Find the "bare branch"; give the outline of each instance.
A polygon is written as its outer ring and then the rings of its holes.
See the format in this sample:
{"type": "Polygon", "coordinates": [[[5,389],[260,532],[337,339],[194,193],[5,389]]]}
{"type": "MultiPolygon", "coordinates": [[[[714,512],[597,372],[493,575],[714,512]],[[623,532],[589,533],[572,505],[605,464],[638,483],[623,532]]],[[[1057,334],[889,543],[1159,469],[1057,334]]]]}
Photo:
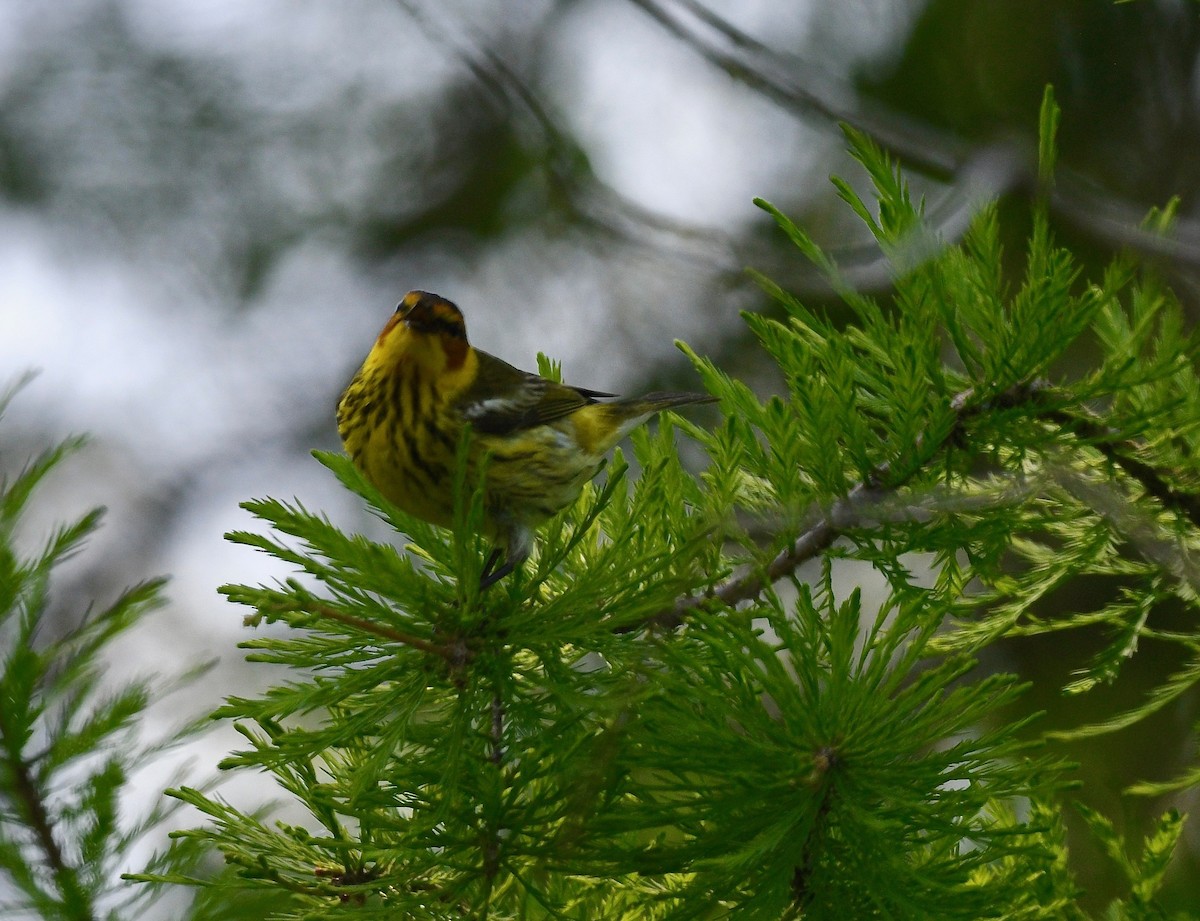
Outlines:
{"type": "MultiPolygon", "coordinates": [[[[951,197],[967,204],[1011,193],[1045,197],[1052,212],[1077,230],[1114,248],[1125,248],[1192,268],[1200,268],[1200,222],[1178,218],[1168,236],[1141,227],[1147,209],[1097,189],[1078,173],[1059,167],[1048,189],[1038,179],[1035,147],[1017,140],[977,147],[952,134],[869,101],[851,87],[792,55],[782,54],[739,30],[695,0],[629,0],[708,61],[796,115],[843,122],[867,134],[901,158],[906,165],[947,180],[959,191],[951,197]]],[[[938,228],[950,240],[949,225],[938,228]]]]}
{"type": "MultiPolygon", "coordinates": [[[[801,565],[817,557],[853,526],[898,518],[893,500],[897,491],[913,478],[920,467],[900,479],[893,476],[890,464],[885,463],[827,507],[815,509],[811,516],[812,524],[764,567],[750,566],[703,594],[679,599],[673,606],[626,630],[650,627],[669,630],[680,627],[691,613],[714,603],[730,607],[759,597],[768,586],[792,576],[801,565]]],[[[950,402],[957,419],[944,438],[930,448],[926,459],[931,459],[947,445],[960,437],[964,422],[990,407],[1029,405],[1032,417],[1053,425],[1097,451],[1165,507],[1200,530],[1200,499],[1171,485],[1156,468],[1137,457],[1138,448],[1130,439],[1081,410],[1074,414],[1056,406],[1051,385],[1041,380],[1013,387],[1001,395],[979,403],[972,388],[959,393],[950,402]]],[[[1069,463],[1046,463],[1046,476],[1058,487],[1102,516],[1113,530],[1137,550],[1142,557],[1168,571],[1200,595],[1200,564],[1194,563],[1190,548],[1124,502],[1115,502],[1112,491],[1075,473],[1069,463]]],[[[900,510],[907,519],[925,511],[924,506],[906,504],[900,510]]],[[[1019,499],[1033,490],[1031,483],[1023,491],[1006,493],[1006,500],[1019,499]]]]}

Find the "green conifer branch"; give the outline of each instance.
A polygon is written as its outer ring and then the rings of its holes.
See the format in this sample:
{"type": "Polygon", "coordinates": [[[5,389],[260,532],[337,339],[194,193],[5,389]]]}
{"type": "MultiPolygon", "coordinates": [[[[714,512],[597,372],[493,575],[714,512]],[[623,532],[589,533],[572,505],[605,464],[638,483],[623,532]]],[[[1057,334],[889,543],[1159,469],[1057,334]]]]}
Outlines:
{"type": "MultiPolygon", "coordinates": [[[[36,548],[22,526],[29,504],[57,467],[84,443],[71,438],[40,454],[13,475],[0,478],[0,915],[74,921],[139,918],[161,892],[161,887],[130,887],[119,878],[134,854],[175,810],[155,807],[139,821],[119,809],[119,798],[128,792],[130,774],[153,756],[194,733],[198,726],[188,727],[156,744],[138,739],[139,726],[152,700],[171,690],[165,683],[147,678],[112,687],[102,680],[105,670],[101,658],[113,640],[161,604],[162,580],[151,580],[124,591],[107,607],[88,610],[73,623],[62,623],[67,606],[52,607],[53,570],[76,553],[99,525],[102,509],[95,509],[56,529],[36,548]]],[[[196,849],[167,848],[149,861],[159,871],[176,872],[195,866],[202,855],[196,849]]],[[[17,388],[0,395],[1,418],[17,388]]]]}
{"type": "MultiPolygon", "coordinates": [[[[794,917],[1083,918],[1058,807],[1070,777],[1065,761],[1030,730],[1036,715],[1016,709],[1024,686],[1010,675],[977,675],[973,654],[995,638],[1104,624],[1113,641],[1070,685],[1078,693],[1109,679],[1141,640],[1195,643],[1154,626],[1154,606],[1167,597],[1194,603],[1176,560],[1193,538],[1192,504],[1200,479],[1188,445],[1200,418],[1193,345],[1169,291],[1121,258],[1091,284],[1036,212],[1020,278],[1003,255],[997,211],[986,208],[959,247],[932,240],[900,170],[863,136],[847,134],[876,191],[871,201],[842,181],[837,189],[897,266],[896,295],[886,306],[853,290],[805,230],[768,206],[782,231],[828,273],[847,310],[837,322],[764,281],[781,314],[746,321],[786,380],[786,393],[767,400],[689,351],[725,418],[713,431],[675,419],[630,439],[641,476],[631,479],[619,454],[604,480],[543,531],[527,568],[479,593],[481,495],[460,476],[455,529],[448,535],[392,509],[340,456],[318,457],[407,542],[403,549],[346,533],[293,500],[246,503],[270,533],[229,537],[294,565],[305,580],[222,590],[253,610],[248,622],[281,621],[295,629],[244,643],[254,661],[290,668],[289,679],[255,698],[230,697],[216,715],[234,721],[245,742],[221,767],[272,775],[302,818],[271,827],[238,807],[187,787],[170,791],[212,822],[180,834],[222,852],[242,891],[287,893],[295,916],[329,918],[349,905],[364,917],[794,917]],[[1037,603],[1081,573],[1120,577],[1122,590],[1096,611],[1040,611],[1037,603]],[[879,599],[839,588],[833,572],[847,559],[868,564],[880,582],[879,599]],[[673,441],[683,431],[709,456],[699,480],[684,469],[673,441]],[[1063,374],[1064,355],[1092,333],[1100,346],[1091,367],[1063,374]],[[915,575],[914,554],[933,561],[915,575]]],[[[1152,912],[1177,832],[1172,818],[1150,839],[1144,860],[1126,860],[1129,906],[1152,912]]],[[[1200,679],[1187,665],[1151,699],[1100,728],[1128,724],[1200,679]]],[[[1047,182],[1053,144],[1042,147],[1047,182]]]]}

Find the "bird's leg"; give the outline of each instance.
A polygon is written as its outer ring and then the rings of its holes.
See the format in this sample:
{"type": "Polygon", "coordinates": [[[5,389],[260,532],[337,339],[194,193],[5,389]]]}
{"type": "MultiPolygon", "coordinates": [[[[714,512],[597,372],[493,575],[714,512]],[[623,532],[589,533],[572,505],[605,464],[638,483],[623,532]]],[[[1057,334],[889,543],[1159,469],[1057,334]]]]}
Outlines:
{"type": "Polygon", "coordinates": [[[480,578],[480,591],[484,590],[490,587],[515,570],[517,564],[510,560],[497,567],[502,553],[501,549],[497,547],[492,550],[483,567],[480,578]]]}

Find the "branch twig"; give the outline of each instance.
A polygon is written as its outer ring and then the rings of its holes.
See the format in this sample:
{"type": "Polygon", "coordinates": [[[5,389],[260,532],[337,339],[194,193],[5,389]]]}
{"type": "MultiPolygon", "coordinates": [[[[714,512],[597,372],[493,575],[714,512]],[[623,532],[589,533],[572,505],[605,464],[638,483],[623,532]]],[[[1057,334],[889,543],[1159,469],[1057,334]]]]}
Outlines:
{"type": "Polygon", "coordinates": [[[1125,248],[1193,268],[1200,267],[1200,223],[1179,217],[1168,236],[1141,226],[1147,208],[1094,191],[1085,178],[1070,169],[1056,169],[1053,187],[1046,188],[1039,179],[1032,145],[1010,142],[980,146],[967,143],[954,134],[867,100],[856,89],[793,56],[780,53],[737,28],[694,0],[629,0],[705,60],[787,110],[800,116],[847,123],[871,136],[907,163],[929,174],[952,179],[968,202],[1014,192],[1046,196],[1051,211],[1080,231],[1114,248],[1125,248]]]}
{"type": "MultiPolygon", "coordinates": [[[[813,513],[813,523],[764,567],[751,566],[701,595],[681,598],[671,607],[623,630],[651,628],[670,630],[680,627],[692,612],[715,602],[728,607],[757,598],[768,586],[793,574],[802,565],[832,545],[848,528],[863,520],[862,509],[867,502],[905,485],[925,465],[915,465],[911,473],[899,478],[893,477],[891,465],[884,462],[832,504],[813,513]]],[[[1200,500],[1168,483],[1154,467],[1138,458],[1130,440],[1087,415],[1076,415],[1051,404],[1033,416],[1079,438],[1082,443],[1094,448],[1165,507],[1200,529],[1200,500]]],[[[960,437],[963,423],[989,406],[1013,407],[1043,401],[1053,390],[1047,382],[1039,380],[1015,386],[989,400],[976,402],[974,388],[958,393],[949,404],[956,417],[945,436],[929,448],[926,461],[960,437]]],[[[1147,525],[1139,519],[1136,527],[1123,523],[1121,518],[1103,507],[1097,510],[1146,557],[1195,587],[1200,586],[1200,574],[1178,546],[1147,532],[1147,525]]],[[[1081,501],[1096,506],[1103,506],[1085,483],[1060,472],[1054,480],[1081,501]]]]}
{"type": "Polygon", "coordinates": [[[31,770],[30,763],[22,756],[20,742],[15,736],[14,727],[8,726],[4,711],[4,707],[0,705],[0,740],[8,750],[8,768],[11,776],[15,810],[25,825],[31,830],[64,901],[77,906],[87,906],[79,917],[83,921],[91,921],[95,916],[90,906],[90,901],[80,884],[77,869],[68,863],[54,833],[53,822],[45,806],[45,801],[31,770]]]}
{"type": "MultiPolygon", "coordinates": [[[[868,496],[878,494],[881,488],[895,489],[903,485],[913,474],[897,480],[892,479],[892,464],[885,462],[872,469],[867,477],[827,507],[813,513],[814,522],[764,568],[751,567],[702,595],[681,598],[670,608],[656,614],[630,629],[649,627],[669,630],[679,627],[691,612],[715,601],[728,607],[758,597],[767,586],[789,576],[802,564],[827,549],[848,526],[858,519],[856,508],[868,496]]],[[[956,416],[955,423],[929,452],[930,458],[946,444],[956,438],[964,420],[981,408],[971,402],[975,394],[974,388],[968,388],[951,399],[950,407],[956,416]]],[[[1007,404],[1019,392],[1028,392],[1030,385],[1023,385],[993,401],[1007,404]]],[[[922,437],[918,445],[928,440],[922,437]]]]}
{"type": "Polygon", "coordinates": [[[436,655],[449,661],[454,657],[453,650],[444,645],[433,642],[395,628],[347,613],[328,605],[317,602],[312,602],[302,607],[297,605],[278,606],[279,613],[294,612],[306,613],[329,619],[388,641],[400,643],[429,654],[436,655]]]}

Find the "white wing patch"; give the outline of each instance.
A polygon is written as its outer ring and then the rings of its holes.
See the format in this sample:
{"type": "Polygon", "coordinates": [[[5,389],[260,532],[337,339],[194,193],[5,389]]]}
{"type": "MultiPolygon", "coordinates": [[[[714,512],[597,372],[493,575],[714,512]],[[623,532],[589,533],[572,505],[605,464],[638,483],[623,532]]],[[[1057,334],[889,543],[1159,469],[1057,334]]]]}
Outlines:
{"type": "Polygon", "coordinates": [[[474,421],[494,415],[508,415],[522,412],[527,409],[531,402],[527,399],[521,400],[504,397],[492,397],[470,404],[462,409],[462,414],[467,420],[474,421]]]}

